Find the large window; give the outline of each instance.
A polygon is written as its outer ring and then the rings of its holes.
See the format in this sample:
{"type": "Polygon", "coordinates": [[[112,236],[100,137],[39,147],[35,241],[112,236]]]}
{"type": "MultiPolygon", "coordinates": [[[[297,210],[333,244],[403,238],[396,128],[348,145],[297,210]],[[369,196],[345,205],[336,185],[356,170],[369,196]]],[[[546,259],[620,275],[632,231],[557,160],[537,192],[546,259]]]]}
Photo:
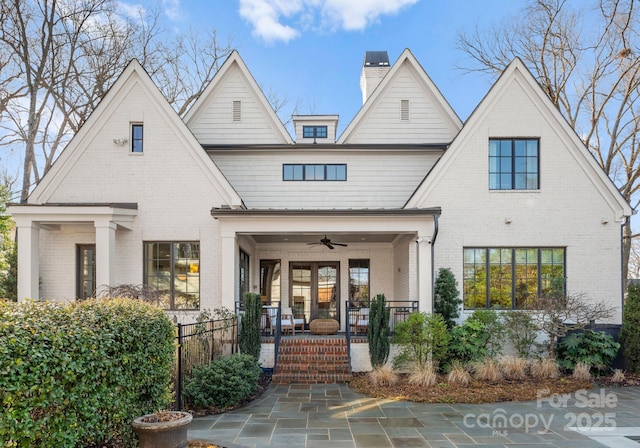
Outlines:
{"type": "Polygon", "coordinates": [[[352,306],[358,306],[367,304],[370,298],[370,276],[369,259],[351,259],[349,262],[349,299],[352,306]]]}
{"type": "Polygon", "coordinates": [[[346,164],[283,164],[283,181],[346,181],[347,172],[347,168],[346,164]]]}
{"type": "Polygon", "coordinates": [[[493,190],[534,190],[539,189],[539,139],[489,139],[489,188],[493,190]]]}
{"type": "Polygon", "coordinates": [[[158,305],[164,309],[177,310],[198,310],[200,305],[200,266],[199,242],[144,242],[144,255],[145,267],[144,272],[145,286],[158,292],[159,296],[158,305]]]}
{"type": "Polygon", "coordinates": [[[485,308],[504,309],[525,309],[527,299],[559,291],[564,292],[565,266],[565,248],[464,248],[464,277],[463,282],[464,308],[469,309],[485,308]]]}

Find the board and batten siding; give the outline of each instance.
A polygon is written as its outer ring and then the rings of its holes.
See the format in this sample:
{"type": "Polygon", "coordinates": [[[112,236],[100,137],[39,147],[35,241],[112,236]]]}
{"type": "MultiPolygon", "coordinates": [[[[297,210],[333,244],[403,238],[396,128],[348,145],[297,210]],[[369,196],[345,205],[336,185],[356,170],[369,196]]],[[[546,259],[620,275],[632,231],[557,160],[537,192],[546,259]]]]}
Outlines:
{"type": "Polygon", "coordinates": [[[441,155],[441,151],[370,151],[350,152],[342,146],[339,151],[327,152],[294,152],[222,151],[210,152],[212,159],[242,198],[247,208],[297,208],[320,209],[365,208],[401,208],[441,155]],[[283,181],[283,164],[347,164],[347,181],[283,181]]]}
{"type": "Polygon", "coordinates": [[[439,102],[431,92],[426,89],[423,82],[419,81],[417,72],[410,64],[405,63],[398,72],[396,77],[376,99],[348,139],[348,143],[392,143],[396,144],[431,143],[450,142],[458,132],[439,102]],[[401,100],[409,100],[409,120],[401,120],[401,100]]]}
{"type": "Polygon", "coordinates": [[[210,96],[205,108],[189,121],[189,128],[201,144],[275,144],[284,143],[281,135],[277,132],[262,103],[257,100],[255,92],[242,72],[238,67],[234,66],[225,74],[225,78],[220,81],[210,96]],[[233,121],[233,101],[240,101],[241,117],[239,121],[233,121]]]}

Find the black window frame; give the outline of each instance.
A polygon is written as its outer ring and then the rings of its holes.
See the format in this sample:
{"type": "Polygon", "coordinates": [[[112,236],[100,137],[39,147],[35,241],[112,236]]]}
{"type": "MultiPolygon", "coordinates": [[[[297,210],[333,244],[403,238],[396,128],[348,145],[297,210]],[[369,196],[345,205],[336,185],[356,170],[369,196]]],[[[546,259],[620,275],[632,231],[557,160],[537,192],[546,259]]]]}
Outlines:
{"type": "Polygon", "coordinates": [[[324,125],[303,125],[303,138],[311,138],[315,139],[320,138],[328,138],[328,126],[324,125]]]}
{"type": "Polygon", "coordinates": [[[131,153],[136,154],[140,154],[144,153],[144,127],[142,123],[131,123],[131,153]],[[141,134],[138,136],[136,131],[138,128],[141,134]]]}
{"type": "MultiPolygon", "coordinates": [[[[554,287],[560,286],[562,294],[566,293],[567,263],[567,248],[562,246],[548,246],[534,247],[530,246],[506,247],[471,247],[463,247],[463,271],[462,286],[463,306],[464,310],[487,309],[495,309],[514,310],[525,309],[519,301],[525,302],[528,294],[540,296],[552,291],[554,287]],[[466,282],[470,279],[469,272],[473,272],[473,280],[484,272],[484,287],[485,301],[484,306],[468,306],[470,299],[468,294],[470,290],[466,282]],[[510,285],[511,307],[492,306],[491,286],[496,283],[505,283],[503,275],[509,279],[510,285]],[[536,290],[532,292],[524,291],[520,288],[523,284],[519,266],[535,266],[535,277],[536,290]],[[503,258],[506,250],[511,253],[508,255],[510,268],[506,273],[499,269],[495,270],[495,265],[504,266],[508,263],[492,262],[496,257],[491,258],[491,251],[499,253],[498,257],[503,258]],[[545,278],[543,267],[549,267],[553,270],[555,266],[562,266],[562,275],[545,278]],[[522,253],[536,251],[535,263],[531,263],[528,258],[522,263],[522,253]],[[480,263],[475,261],[477,251],[484,252],[484,260],[480,263]],[[545,255],[543,251],[552,251],[552,263],[545,261],[545,255]],[[561,262],[555,259],[553,253],[557,250],[562,250],[561,262]],[[474,251],[473,257],[474,262],[467,263],[467,251],[474,251]],[[500,273],[500,278],[492,277],[492,271],[500,273]],[[561,281],[561,285],[552,283],[557,280],[561,281]],[[468,264],[474,266],[468,268],[468,264]],[[474,267],[479,265],[481,269],[474,267]]],[[[477,304],[477,299],[471,298],[472,303],[477,304]]]]}
{"type": "Polygon", "coordinates": [[[347,180],[347,164],[315,164],[283,164],[282,173],[282,177],[283,181],[337,181],[342,182],[347,180]]]}
{"type": "Polygon", "coordinates": [[[348,259],[349,267],[349,300],[351,306],[368,306],[371,299],[371,266],[370,259],[348,259]],[[362,269],[366,269],[367,273],[366,285],[354,282],[354,277],[352,277],[352,270],[360,270],[362,269]],[[360,293],[363,286],[367,289],[366,297],[355,297],[356,293],[360,293]]]}
{"type": "Polygon", "coordinates": [[[95,296],[97,286],[96,283],[96,244],[77,244],[76,249],[76,297],[81,300],[87,299],[91,297],[95,296]],[[93,257],[88,267],[84,255],[87,252],[93,252],[93,257]],[[87,282],[92,285],[88,288],[84,287],[87,282]],[[89,292],[89,288],[92,292],[88,295],[82,292],[89,292]],[[87,274],[87,268],[91,270],[87,274]]]}
{"type": "Polygon", "coordinates": [[[239,285],[238,283],[239,291],[239,298],[242,302],[245,293],[250,292],[250,257],[248,253],[241,249],[239,251],[238,268],[239,266],[239,285]]]}
{"type": "Polygon", "coordinates": [[[489,139],[488,164],[488,175],[489,191],[534,191],[540,189],[540,138],[531,137],[503,138],[496,137],[489,139]],[[529,155],[528,142],[536,142],[535,155],[529,155]],[[531,186],[529,180],[531,176],[535,176],[535,181],[531,186]],[[531,159],[535,159],[535,167],[530,166],[531,159]],[[524,144],[524,154],[521,153],[520,144],[524,144]],[[505,153],[508,148],[508,154],[505,153]]]}
{"type": "Polygon", "coordinates": [[[201,252],[200,241],[194,240],[173,240],[167,241],[159,240],[143,241],[143,283],[146,288],[154,291],[158,291],[158,281],[154,282],[154,285],[150,284],[150,279],[158,279],[160,270],[156,270],[153,276],[148,272],[149,263],[156,263],[160,261],[160,258],[149,254],[149,249],[151,245],[169,245],[169,289],[161,290],[156,303],[159,307],[167,311],[196,311],[201,309],[201,281],[200,270],[201,252]],[[180,307],[176,306],[176,280],[183,281],[179,276],[184,275],[188,286],[188,277],[190,273],[198,275],[197,290],[197,307],[180,307]],[[185,258],[185,265],[187,259],[197,259],[198,264],[195,272],[191,272],[191,266],[185,266],[185,272],[176,272],[176,263],[173,261],[179,258],[185,258]],[[179,257],[180,245],[189,245],[189,253],[190,257],[179,257]],[[164,306],[165,302],[162,292],[166,297],[169,306],[164,306]]]}

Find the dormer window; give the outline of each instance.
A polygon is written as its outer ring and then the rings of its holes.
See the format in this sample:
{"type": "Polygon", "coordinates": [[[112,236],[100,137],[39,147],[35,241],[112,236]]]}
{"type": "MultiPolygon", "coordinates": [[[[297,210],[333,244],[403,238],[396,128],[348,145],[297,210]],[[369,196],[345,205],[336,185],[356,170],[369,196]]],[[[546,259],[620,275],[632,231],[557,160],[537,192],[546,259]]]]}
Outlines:
{"type": "Polygon", "coordinates": [[[303,126],[303,138],[327,138],[327,126],[303,126]]]}

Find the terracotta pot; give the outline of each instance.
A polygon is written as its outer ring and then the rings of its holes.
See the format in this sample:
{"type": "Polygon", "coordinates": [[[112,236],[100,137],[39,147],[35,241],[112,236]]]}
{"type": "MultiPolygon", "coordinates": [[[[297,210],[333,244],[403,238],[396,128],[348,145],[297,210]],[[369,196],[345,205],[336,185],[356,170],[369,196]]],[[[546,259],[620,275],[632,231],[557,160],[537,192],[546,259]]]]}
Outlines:
{"type": "Polygon", "coordinates": [[[155,422],[145,422],[144,420],[155,414],[150,414],[137,418],[131,423],[139,437],[139,448],[188,448],[187,433],[187,428],[192,419],[192,415],[186,412],[174,411],[162,411],[178,415],[175,420],[155,422]]]}

